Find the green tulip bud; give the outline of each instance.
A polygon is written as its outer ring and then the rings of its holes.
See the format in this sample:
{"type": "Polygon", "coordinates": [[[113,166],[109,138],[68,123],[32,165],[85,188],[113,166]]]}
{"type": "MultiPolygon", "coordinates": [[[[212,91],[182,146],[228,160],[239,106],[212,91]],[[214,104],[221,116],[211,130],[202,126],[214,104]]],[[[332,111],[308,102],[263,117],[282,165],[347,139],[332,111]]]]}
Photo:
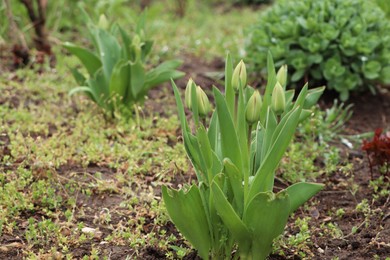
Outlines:
{"type": "Polygon", "coordinates": [[[201,117],[204,116],[206,116],[211,110],[211,106],[208,98],[204,91],[202,90],[200,86],[197,86],[197,96],[198,108],[198,112],[201,117]]]}
{"type": "Polygon", "coordinates": [[[250,98],[247,104],[246,109],[246,119],[247,123],[251,125],[259,121],[260,119],[260,112],[262,104],[262,99],[260,93],[257,91],[255,91],[250,98]]]}
{"type": "Polygon", "coordinates": [[[275,86],[272,93],[271,103],[271,107],[277,116],[283,113],[285,109],[286,104],[285,95],[283,88],[279,82],[278,81],[275,85],[275,86]]]}
{"type": "Polygon", "coordinates": [[[281,85],[284,89],[286,87],[287,79],[287,69],[288,71],[287,65],[282,65],[278,71],[276,76],[277,80],[281,85]]]}
{"type": "Polygon", "coordinates": [[[109,26],[109,23],[105,15],[103,14],[101,15],[100,15],[98,23],[98,27],[102,29],[107,30],[109,26]]]}
{"type": "Polygon", "coordinates": [[[238,64],[234,70],[232,77],[232,84],[233,88],[237,93],[240,87],[244,88],[246,87],[247,77],[246,68],[245,63],[241,60],[238,64]]]}
{"type": "Polygon", "coordinates": [[[132,42],[132,46],[135,53],[135,61],[138,61],[141,57],[141,44],[142,44],[140,36],[137,34],[133,37],[132,42]]]}
{"type": "Polygon", "coordinates": [[[188,109],[189,109],[193,108],[191,106],[191,92],[192,84],[194,84],[194,82],[191,77],[186,85],[185,94],[185,104],[188,109]]]}

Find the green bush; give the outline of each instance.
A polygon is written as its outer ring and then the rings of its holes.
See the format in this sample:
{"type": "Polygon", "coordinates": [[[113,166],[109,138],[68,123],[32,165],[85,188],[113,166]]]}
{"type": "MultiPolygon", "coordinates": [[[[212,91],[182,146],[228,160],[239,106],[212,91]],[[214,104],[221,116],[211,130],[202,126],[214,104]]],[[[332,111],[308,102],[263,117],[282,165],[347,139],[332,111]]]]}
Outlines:
{"type": "Polygon", "coordinates": [[[376,83],[390,84],[390,23],[385,19],[385,15],[373,1],[359,0],[308,0],[304,1],[298,0],[279,0],[273,6],[261,14],[258,23],[249,30],[249,40],[247,46],[247,58],[252,66],[251,70],[257,70],[264,67],[267,57],[267,50],[270,50],[275,60],[276,65],[288,64],[292,71],[291,81],[296,82],[308,79],[314,79],[309,84],[327,84],[328,89],[333,89],[339,92],[341,100],[348,100],[350,91],[357,91],[369,88],[373,90],[376,83]]]}
{"type": "Polygon", "coordinates": [[[232,0],[232,2],[239,4],[247,5],[256,4],[267,4],[272,2],[272,0],[232,0]]]}
{"type": "Polygon", "coordinates": [[[390,2],[387,0],[376,0],[377,5],[384,11],[388,19],[390,19],[390,2]]]}
{"type": "Polygon", "coordinates": [[[69,43],[65,43],[64,47],[79,59],[88,75],[84,75],[76,68],[72,69],[72,73],[79,86],[71,91],[70,94],[77,92],[83,92],[113,117],[115,116],[117,112],[127,115],[131,114],[136,104],[142,102],[150,89],[155,86],[170,79],[176,79],[182,77],[184,73],[175,70],[181,63],[181,61],[173,60],[164,62],[155,68],[149,69],[146,63],[147,59],[152,47],[153,42],[146,39],[144,30],[145,18],[144,13],[140,18],[136,27],[135,33],[131,37],[118,25],[110,26],[105,16],[101,16],[98,24],[95,24],[86,16],[89,21],[88,26],[94,47],[94,51],[69,43]]]}

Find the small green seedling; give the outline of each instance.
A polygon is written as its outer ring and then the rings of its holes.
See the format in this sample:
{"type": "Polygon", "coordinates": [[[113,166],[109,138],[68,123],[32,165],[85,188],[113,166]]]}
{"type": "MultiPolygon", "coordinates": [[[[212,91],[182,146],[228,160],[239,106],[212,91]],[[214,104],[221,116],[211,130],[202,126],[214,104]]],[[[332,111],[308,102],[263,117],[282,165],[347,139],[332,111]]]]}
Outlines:
{"type": "Polygon", "coordinates": [[[89,17],[85,14],[88,24],[89,31],[94,45],[94,51],[66,42],[63,46],[79,59],[88,73],[88,76],[83,75],[77,68],[72,69],[72,73],[77,82],[80,86],[74,89],[69,93],[84,92],[96,103],[114,117],[116,111],[121,112],[134,109],[136,104],[142,102],[150,89],[155,86],[170,79],[176,79],[182,77],[184,73],[175,70],[182,62],[174,60],[164,62],[155,68],[148,70],[146,68],[146,61],[152,47],[153,42],[145,38],[144,28],[145,22],[145,12],[140,17],[136,27],[135,34],[131,37],[118,25],[110,26],[105,16],[101,16],[99,23],[97,25],[93,23],[89,17]],[[116,37],[119,34],[122,43],[116,37]]]}

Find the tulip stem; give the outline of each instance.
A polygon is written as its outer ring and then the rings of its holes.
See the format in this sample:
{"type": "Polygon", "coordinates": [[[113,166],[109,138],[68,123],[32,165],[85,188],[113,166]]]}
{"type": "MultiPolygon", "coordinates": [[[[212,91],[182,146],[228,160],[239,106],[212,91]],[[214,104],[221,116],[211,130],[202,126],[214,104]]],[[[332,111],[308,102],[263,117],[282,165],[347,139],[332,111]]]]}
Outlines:
{"type": "Polygon", "coordinates": [[[252,124],[249,124],[248,127],[248,137],[247,135],[248,141],[248,154],[252,153],[251,152],[251,148],[252,134],[252,124]]]}
{"type": "Polygon", "coordinates": [[[237,126],[238,109],[238,100],[239,98],[238,93],[235,93],[235,99],[234,114],[234,125],[237,126]]]}

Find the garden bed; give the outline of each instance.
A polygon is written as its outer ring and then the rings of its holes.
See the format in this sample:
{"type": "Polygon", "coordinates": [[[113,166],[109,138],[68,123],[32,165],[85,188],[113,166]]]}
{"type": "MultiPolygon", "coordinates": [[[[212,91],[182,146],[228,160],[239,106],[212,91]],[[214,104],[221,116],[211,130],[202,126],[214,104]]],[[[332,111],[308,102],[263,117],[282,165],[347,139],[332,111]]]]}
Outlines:
{"type": "MultiPolygon", "coordinates": [[[[165,84],[151,91],[145,107],[147,126],[132,126],[125,123],[117,127],[109,122],[94,130],[104,132],[104,141],[95,140],[91,144],[107,143],[112,146],[117,142],[132,146],[125,152],[143,152],[136,158],[119,158],[96,151],[95,158],[76,158],[71,154],[59,155],[53,142],[78,139],[74,132],[81,129],[76,120],[86,123],[87,133],[94,127],[87,121],[97,117],[95,124],[103,122],[92,103],[83,111],[71,100],[66,101],[62,90],[55,90],[54,100],[44,95],[45,91],[54,89],[50,79],[60,77],[54,73],[48,72],[39,76],[10,74],[1,82],[2,96],[0,100],[5,125],[1,127],[1,158],[7,157],[1,168],[3,186],[18,179],[17,172],[26,174],[26,186],[12,194],[9,190],[1,196],[11,206],[23,202],[13,215],[6,216],[0,240],[0,259],[20,259],[34,255],[46,260],[51,256],[63,257],[66,253],[77,259],[87,256],[106,257],[113,259],[167,259],[171,258],[198,259],[196,252],[192,251],[168,219],[161,201],[161,185],[170,185],[177,187],[196,179],[183,154],[180,128],[176,119],[176,108],[169,84],[165,84]],[[49,77],[40,90],[22,91],[24,85],[36,77],[49,77]],[[47,109],[57,107],[56,115],[62,117],[57,123],[38,112],[39,107],[47,109]],[[26,126],[18,126],[18,117],[11,114],[30,117],[26,126]],[[55,149],[53,158],[34,149],[55,149]],[[137,148],[131,144],[137,136],[146,143],[137,148]],[[79,117],[77,113],[87,113],[86,118],[79,117]],[[55,165],[55,157],[64,159],[55,165]],[[168,155],[162,145],[170,147],[168,155]],[[40,183],[43,187],[37,187],[32,183],[40,183]],[[9,78],[19,77],[19,82],[9,78]],[[153,160],[156,155],[161,161],[153,160]],[[25,143],[24,149],[18,147],[25,143]],[[177,155],[182,157],[176,162],[177,155]],[[29,145],[38,144],[35,148],[29,145]]],[[[370,183],[370,171],[366,156],[357,143],[352,150],[338,143],[342,156],[337,169],[329,174],[322,173],[316,180],[327,185],[309,204],[298,210],[290,220],[279,248],[269,259],[336,259],[374,259],[385,259],[390,253],[390,227],[389,196],[380,196],[381,190],[388,189],[389,183],[370,183]]],[[[373,130],[377,127],[388,125],[390,112],[389,93],[384,93],[376,96],[369,94],[356,96],[352,101],[354,114],[345,127],[344,133],[355,135],[373,130]]],[[[217,61],[208,63],[188,55],[181,69],[203,86],[208,87],[219,82],[209,72],[221,72],[224,63],[217,61]]],[[[176,82],[184,90],[186,78],[176,82]]],[[[326,96],[321,102],[323,107],[330,106],[326,96]]],[[[317,164],[322,165],[322,158],[317,158],[317,164]]],[[[379,178],[379,173],[375,171],[374,180],[379,178]]],[[[91,145],[86,136],[84,143],[91,145]]],[[[284,183],[278,183],[276,187],[283,187],[284,183]]],[[[83,98],[75,101],[85,103],[83,98]]]]}

